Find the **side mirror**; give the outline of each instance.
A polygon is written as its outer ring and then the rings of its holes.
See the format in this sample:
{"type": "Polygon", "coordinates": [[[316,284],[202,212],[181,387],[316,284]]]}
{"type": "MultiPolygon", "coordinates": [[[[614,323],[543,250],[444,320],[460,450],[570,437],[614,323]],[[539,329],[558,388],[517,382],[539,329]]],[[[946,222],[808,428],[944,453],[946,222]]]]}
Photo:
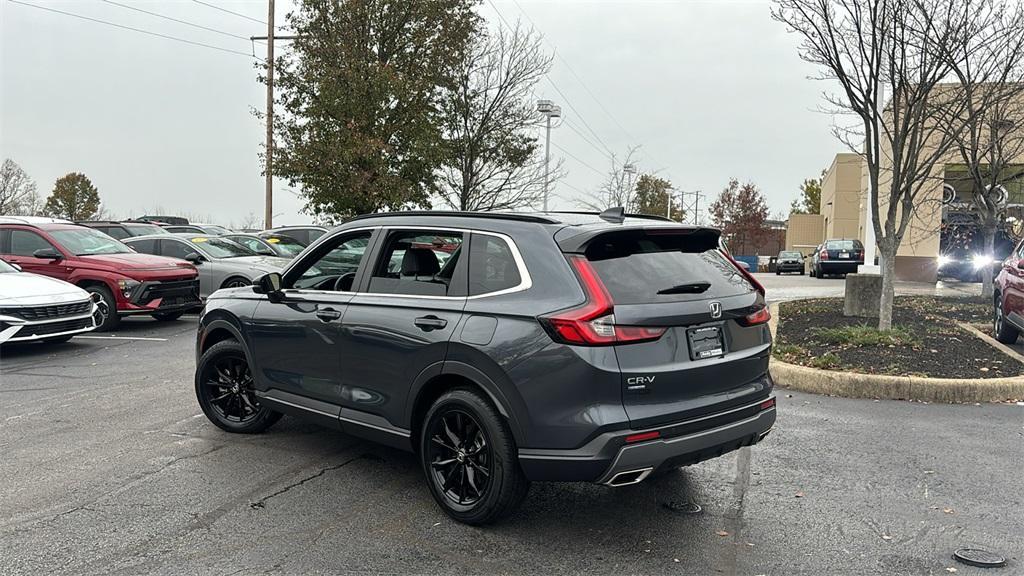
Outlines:
{"type": "Polygon", "coordinates": [[[278,301],[280,298],[282,283],[282,277],[280,273],[272,272],[259,277],[254,284],[254,291],[259,294],[266,294],[270,297],[271,301],[278,301]]]}
{"type": "Polygon", "coordinates": [[[199,264],[204,261],[203,257],[199,253],[195,252],[191,252],[185,256],[185,259],[193,264],[199,264]]]}
{"type": "Polygon", "coordinates": [[[38,259],[59,260],[63,258],[62,254],[53,248],[42,248],[34,251],[33,256],[38,259]]]}

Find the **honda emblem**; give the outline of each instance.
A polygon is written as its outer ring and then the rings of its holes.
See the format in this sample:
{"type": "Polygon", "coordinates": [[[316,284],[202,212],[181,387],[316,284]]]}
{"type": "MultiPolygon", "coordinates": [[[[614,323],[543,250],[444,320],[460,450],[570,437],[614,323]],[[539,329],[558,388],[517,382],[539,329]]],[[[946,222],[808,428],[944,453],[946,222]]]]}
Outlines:
{"type": "Polygon", "coordinates": [[[712,301],[709,305],[712,319],[716,319],[721,318],[722,314],[722,306],[720,302],[716,301],[712,301]]]}

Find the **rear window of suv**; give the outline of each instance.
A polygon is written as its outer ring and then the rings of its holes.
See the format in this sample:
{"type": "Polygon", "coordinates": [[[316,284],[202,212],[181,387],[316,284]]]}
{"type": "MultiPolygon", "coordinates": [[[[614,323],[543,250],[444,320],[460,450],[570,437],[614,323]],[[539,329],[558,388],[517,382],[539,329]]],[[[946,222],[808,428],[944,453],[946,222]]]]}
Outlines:
{"type": "Polygon", "coordinates": [[[687,235],[614,235],[594,241],[586,250],[586,256],[615,302],[619,304],[637,304],[721,298],[748,293],[755,290],[742,274],[716,247],[709,249],[705,242],[696,240],[691,242],[687,235]]]}
{"type": "Polygon", "coordinates": [[[856,240],[831,240],[826,242],[826,250],[861,250],[861,243],[856,240]]]}

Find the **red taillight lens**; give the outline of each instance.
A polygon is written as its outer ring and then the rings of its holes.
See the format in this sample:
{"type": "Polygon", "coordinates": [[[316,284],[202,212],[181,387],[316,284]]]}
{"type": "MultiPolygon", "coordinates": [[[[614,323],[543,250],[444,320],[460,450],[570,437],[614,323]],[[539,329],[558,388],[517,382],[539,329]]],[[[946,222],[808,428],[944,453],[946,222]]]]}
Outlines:
{"type": "Polygon", "coordinates": [[[820,260],[828,260],[829,256],[827,250],[822,250],[819,255],[820,260]]]}
{"type": "Polygon", "coordinates": [[[627,443],[633,443],[656,439],[660,437],[660,431],[652,431],[651,432],[647,432],[630,435],[626,436],[625,441],[627,443]]]}
{"type": "Polygon", "coordinates": [[[719,250],[733,265],[751,284],[755,289],[758,292],[764,296],[766,293],[765,289],[757,279],[747,270],[738,264],[738,263],[726,250],[719,250]]]}
{"type": "Polygon", "coordinates": [[[739,323],[745,326],[752,326],[766,323],[772,318],[768,307],[766,306],[753,313],[738,319],[739,323]]]}
{"type": "Polygon", "coordinates": [[[770,398],[760,404],[760,409],[763,410],[774,407],[776,405],[776,401],[775,398],[770,398]]]}
{"type": "Polygon", "coordinates": [[[613,301],[594,269],[585,257],[574,255],[567,258],[580,281],[587,298],[584,304],[573,309],[539,319],[547,328],[553,339],[566,344],[592,346],[633,343],[655,340],[661,337],[667,329],[663,327],[617,326],[615,322],[613,301]]]}

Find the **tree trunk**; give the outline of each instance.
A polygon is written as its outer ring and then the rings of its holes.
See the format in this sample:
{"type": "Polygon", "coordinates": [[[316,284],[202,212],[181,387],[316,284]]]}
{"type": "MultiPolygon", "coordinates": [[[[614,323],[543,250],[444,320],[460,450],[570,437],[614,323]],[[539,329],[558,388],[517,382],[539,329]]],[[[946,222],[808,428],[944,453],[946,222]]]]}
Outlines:
{"type": "Polygon", "coordinates": [[[895,250],[880,247],[881,258],[882,287],[880,301],[878,330],[888,330],[892,328],[892,324],[895,290],[895,250]]]}
{"type": "MultiPolygon", "coordinates": [[[[994,291],[993,282],[993,272],[994,268],[990,263],[980,270],[982,281],[982,296],[987,299],[991,299],[994,291]]],[[[993,226],[984,226],[984,254],[990,257],[994,257],[994,247],[996,231],[993,226]]]]}

